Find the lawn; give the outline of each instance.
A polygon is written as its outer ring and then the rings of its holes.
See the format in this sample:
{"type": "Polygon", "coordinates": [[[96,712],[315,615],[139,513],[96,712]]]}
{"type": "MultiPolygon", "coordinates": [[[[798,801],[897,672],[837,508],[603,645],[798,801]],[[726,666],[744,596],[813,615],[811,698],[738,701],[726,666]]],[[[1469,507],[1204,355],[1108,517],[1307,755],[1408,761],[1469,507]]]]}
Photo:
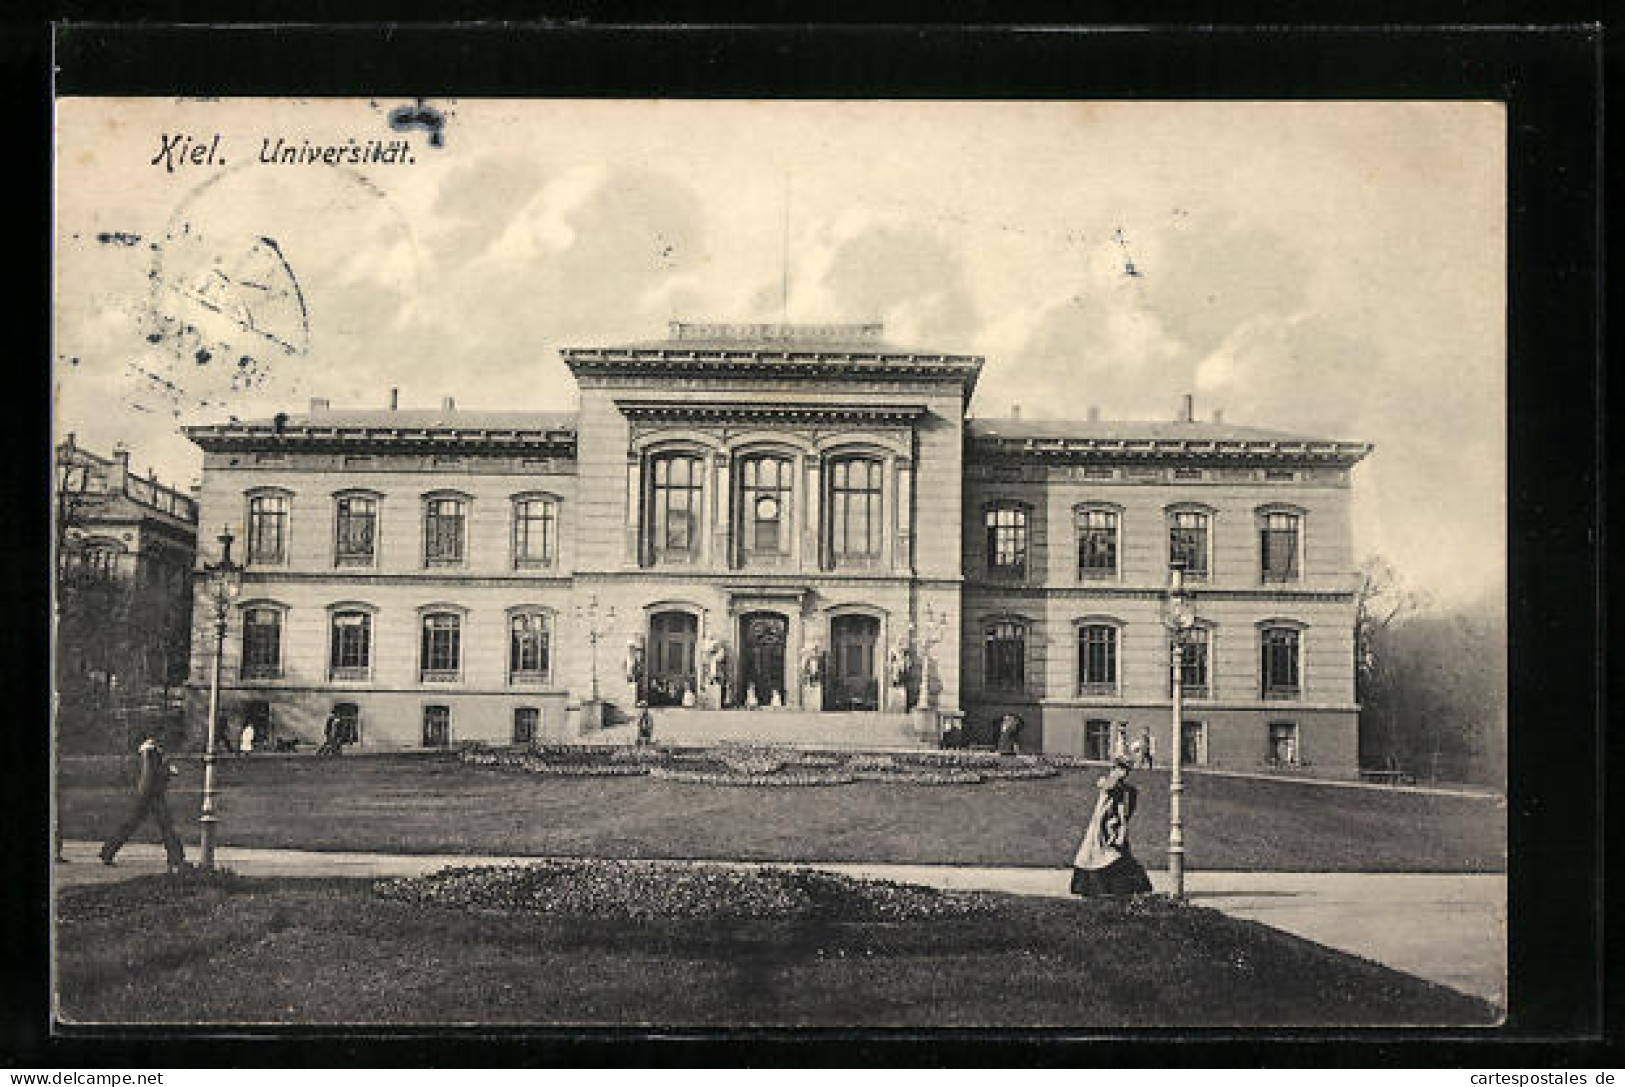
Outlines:
{"type": "MultiPolygon", "coordinates": [[[[937,786],[862,783],[822,787],[717,787],[643,778],[543,778],[509,770],[466,766],[449,757],[385,756],[334,759],[269,756],[221,763],[221,841],[224,845],[429,853],[963,864],[1061,867],[1068,864],[1094,800],[1097,770],[1065,770],[1055,778],[937,786]]],[[[1501,800],[1193,774],[1186,774],[1185,819],[1189,865],[1216,870],[1504,872],[1507,812],[1501,800]]],[[[116,759],[68,760],[62,802],[64,833],[71,838],[99,839],[109,833],[128,803],[129,782],[116,759]]],[[[1142,799],[1130,833],[1147,865],[1162,865],[1167,823],[1167,775],[1135,773],[1142,799]]],[[[170,795],[185,838],[195,841],[201,768],[187,762],[170,795]]],[[[156,840],[149,826],[137,839],[156,840]]]]}
{"type": "Polygon", "coordinates": [[[59,897],[59,1009],[73,1023],[533,1024],[686,1027],[1060,1027],[1492,1024],[1494,1008],[1461,994],[1257,925],[1163,899],[1056,901],[985,895],[976,915],[903,922],[830,920],[815,914],[767,919],[699,917],[641,919],[462,910],[383,898],[362,880],[178,880],[153,875],[126,882],[69,888],[59,897]]]}

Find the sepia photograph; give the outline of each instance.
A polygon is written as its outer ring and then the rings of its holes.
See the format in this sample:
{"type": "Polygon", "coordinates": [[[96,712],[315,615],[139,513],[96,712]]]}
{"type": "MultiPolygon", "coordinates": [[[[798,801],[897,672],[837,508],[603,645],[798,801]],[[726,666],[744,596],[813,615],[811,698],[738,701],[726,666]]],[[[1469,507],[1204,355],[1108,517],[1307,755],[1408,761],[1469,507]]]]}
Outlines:
{"type": "Polygon", "coordinates": [[[64,97],[54,101],[52,341],[52,1017],[65,1027],[1028,1028],[1493,1028],[1508,1014],[1507,107],[1497,101],[64,97]]]}

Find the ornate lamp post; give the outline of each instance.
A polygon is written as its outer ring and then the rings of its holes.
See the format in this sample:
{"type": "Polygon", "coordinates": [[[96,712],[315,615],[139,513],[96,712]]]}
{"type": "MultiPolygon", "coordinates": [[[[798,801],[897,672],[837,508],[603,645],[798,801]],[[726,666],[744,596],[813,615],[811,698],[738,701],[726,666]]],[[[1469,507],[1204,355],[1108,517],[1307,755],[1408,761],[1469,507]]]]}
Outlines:
{"type": "Polygon", "coordinates": [[[1184,655],[1196,623],[1191,596],[1184,587],[1184,562],[1176,560],[1170,563],[1170,578],[1163,619],[1169,633],[1171,664],[1172,723],[1171,728],[1169,804],[1170,820],[1168,854],[1173,898],[1183,898],[1185,894],[1185,876],[1182,800],[1183,789],[1182,772],[1183,753],[1182,732],[1184,655]]]}
{"type": "Polygon", "coordinates": [[[218,820],[215,814],[215,774],[217,754],[220,683],[224,644],[232,605],[241,590],[242,568],[231,560],[233,537],[228,526],[220,533],[221,560],[203,567],[215,621],[215,643],[208,708],[200,837],[200,863],[205,870],[214,868],[215,830],[218,820]]]}
{"type": "Polygon", "coordinates": [[[918,666],[919,678],[915,709],[921,711],[931,709],[931,698],[930,683],[935,651],[945,636],[946,616],[937,613],[931,605],[927,604],[919,633],[919,655],[918,666]]]}
{"type": "Polygon", "coordinates": [[[600,701],[600,693],[598,675],[598,643],[608,633],[616,618],[615,611],[613,606],[601,617],[597,595],[593,594],[586,605],[577,605],[576,610],[577,616],[583,621],[590,647],[590,668],[591,696],[589,701],[596,703],[600,701]],[[610,626],[599,625],[601,618],[610,626]]]}

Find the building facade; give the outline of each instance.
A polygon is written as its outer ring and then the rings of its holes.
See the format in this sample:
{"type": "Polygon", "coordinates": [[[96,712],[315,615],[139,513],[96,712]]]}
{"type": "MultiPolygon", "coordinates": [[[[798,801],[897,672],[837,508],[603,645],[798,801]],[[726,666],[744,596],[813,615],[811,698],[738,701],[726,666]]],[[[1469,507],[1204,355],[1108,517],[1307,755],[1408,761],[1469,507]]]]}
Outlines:
{"type": "MultiPolygon", "coordinates": [[[[1105,728],[1156,728],[1169,717],[1167,636],[1160,612],[1171,556],[1183,559],[1201,611],[1200,644],[1184,674],[1191,761],[1247,767],[1264,762],[1354,772],[1357,731],[1352,679],[1353,567],[1348,518],[1349,470],[1369,448],[1191,420],[1167,424],[992,421],[966,417],[983,358],[894,348],[875,325],[674,325],[666,341],[562,352],[580,392],[574,414],[383,410],[345,413],[316,400],[307,415],[188,429],[204,452],[203,523],[235,525],[247,571],[224,655],[224,706],[276,736],[317,740],[330,713],[364,749],[558,740],[613,734],[646,701],[664,739],[935,746],[944,728],[965,718],[975,735],[1000,714],[1018,714],[1025,748],[1098,756],[1105,728]]],[[[201,701],[214,638],[198,626],[193,680],[201,701]]]]}

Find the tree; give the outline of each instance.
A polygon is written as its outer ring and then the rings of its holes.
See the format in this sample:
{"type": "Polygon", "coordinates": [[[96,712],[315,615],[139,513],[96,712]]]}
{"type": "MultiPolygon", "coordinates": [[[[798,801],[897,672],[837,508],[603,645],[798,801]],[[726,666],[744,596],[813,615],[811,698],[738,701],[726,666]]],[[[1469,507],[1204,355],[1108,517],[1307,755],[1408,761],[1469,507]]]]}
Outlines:
{"type": "Polygon", "coordinates": [[[1360,565],[1355,600],[1356,605],[1354,639],[1356,700],[1362,705],[1360,748],[1363,763],[1386,768],[1398,766],[1401,744],[1396,717],[1386,704],[1398,662],[1394,649],[1392,631],[1395,623],[1425,606],[1425,595],[1406,588],[1393,565],[1380,555],[1371,555],[1360,565]]]}

